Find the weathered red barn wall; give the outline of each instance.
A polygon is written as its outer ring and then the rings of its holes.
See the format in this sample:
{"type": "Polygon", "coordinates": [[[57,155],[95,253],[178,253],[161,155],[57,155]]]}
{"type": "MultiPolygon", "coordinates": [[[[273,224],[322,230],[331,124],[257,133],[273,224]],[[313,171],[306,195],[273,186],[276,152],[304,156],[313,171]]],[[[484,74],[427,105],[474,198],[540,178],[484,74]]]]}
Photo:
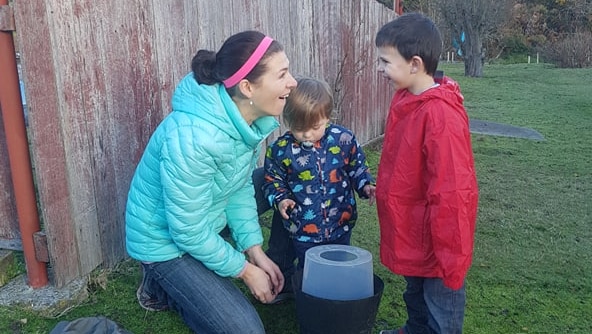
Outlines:
{"type": "MultiPolygon", "coordinates": [[[[125,1],[57,0],[35,1],[15,0],[14,4],[17,46],[20,52],[29,113],[30,138],[43,225],[47,236],[54,284],[60,286],[91,271],[99,265],[110,267],[125,257],[124,232],[124,211],[129,182],[151,132],[170,110],[170,101],[175,85],[189,70],[191,57],[200,47],[216,51],[228,35],[247,29],[255,29],[267,33],[283,44],[290,59],[293,74],[324,78],[335,88],[336,121],[353,129],[363,144],[382,134],[385,116],[392,91],[375,71],[376,58],[373,41],[377,29],[396,15],[375,1],[327,0],[223,0],[219,1],[191,0],[147,0],[125,1]]],[[[270,140],[282,132],[282,127],[270,140]]]]}
{"type": "Polygon", "coordinates": [[[11,179],[10,164],[8,157],[8,152],[4,127],[1,116],[0,119],[0,248],[11,249],[22,249],[22,244],[20,240],[20,234],[17,217],[16,206],[14,199],[13,187],[11,179]]]}

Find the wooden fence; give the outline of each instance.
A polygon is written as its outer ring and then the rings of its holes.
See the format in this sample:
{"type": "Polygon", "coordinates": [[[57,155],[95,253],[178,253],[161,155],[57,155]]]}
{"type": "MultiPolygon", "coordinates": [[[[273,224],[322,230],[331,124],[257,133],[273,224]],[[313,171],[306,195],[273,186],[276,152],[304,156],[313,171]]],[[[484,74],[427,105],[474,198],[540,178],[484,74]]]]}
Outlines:
{"type": "Polygon", "coordinates": [[[290,60],[292,73],[325,78],[335,89],[337,121],[353,129],[363,144],[381,135],[392,89],[376,72],[376,56],[373,40],[377,29],[397,15],[374,0],[128,0],[53,0],[37,1],[13,0],[16,23],[16,47],[20,53],[27,104],[31,150],[43,229],[47,236],[52,283],[59,287],[87,274],[98,266],[110,267],[126,257],[124,239],[124,213],[128,187],[135,168],[152,131],[170,110],[170,99],[176,84],[189,70],[191,57],[200,47],[216,51],[227,36],[243,30],[256,28],[283,43],[290,60]]]}
{"type": "Polygon", "coordinates": [[[13,187],[11,178],[10,165],[8,158],[8,152],[4,130],[4,125],[0,116],[0,249],[21,249],[22,245],[17,218],[17,214],[12,187],[13,187]]]}

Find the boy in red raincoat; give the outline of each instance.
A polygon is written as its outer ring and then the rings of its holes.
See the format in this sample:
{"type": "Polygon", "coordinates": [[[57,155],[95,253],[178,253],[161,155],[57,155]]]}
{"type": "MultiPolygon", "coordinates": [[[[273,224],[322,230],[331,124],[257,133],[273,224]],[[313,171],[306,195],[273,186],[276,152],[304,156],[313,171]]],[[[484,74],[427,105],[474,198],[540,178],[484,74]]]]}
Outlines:
{"type": "Polygon", "coordinates": [[[478,189],[472,151],[468,119],[458,84],[447,77],[435,78],[442,42],[438,29],[430,19],[418,13],[409,13],[401,16],[383,26],[375,38],[379,58],[378,71],[394,83],[396,89],[388,115],[381,157],[377,175],[376,200],[381,233],[380,254],[382,263],[396,274],[403,275],[407,283],[403,297],[407,306],[408,318],[404,327],[394,330],[383,330],[381,334],[398,333],[462,333],[465,304],[465,280],[472,258],[478,198],[478,189]]]}

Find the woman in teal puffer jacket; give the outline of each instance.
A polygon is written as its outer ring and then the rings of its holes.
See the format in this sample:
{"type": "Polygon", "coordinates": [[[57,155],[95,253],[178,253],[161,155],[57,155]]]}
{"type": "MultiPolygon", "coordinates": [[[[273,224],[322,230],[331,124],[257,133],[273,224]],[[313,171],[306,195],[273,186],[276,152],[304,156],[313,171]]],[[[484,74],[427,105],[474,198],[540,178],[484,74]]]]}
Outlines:
{"type": "Polygon", "coordinates": [[[264,333],[263,325],[252,304],[232,282],[233,277],[242,279],[256,299],[264,303],[272,301],[283,286],[284,279],[279,269],[262,250],[263,239],[258,219],[251,176],[265,138],[279,126],[275,117],[281,114],[287,96],[296,83],[288,68],[289,62],[280,44],[259,32],[247,31],[232,36],[226,40],[218,52],[199,50],[192,61],[192,72],[183,78],[175,90],[172,101],[172,111],[155,130],[136,169],[129,192],[126,213],[126,247],[130,256],[142,262],[144,275],[137,296],[141,306],[148,310],[175,309],[193,331],[201,333],[264,333]],[[230,228],[232,241],[228,241],[219,234],[226,225],[230,228]]]}

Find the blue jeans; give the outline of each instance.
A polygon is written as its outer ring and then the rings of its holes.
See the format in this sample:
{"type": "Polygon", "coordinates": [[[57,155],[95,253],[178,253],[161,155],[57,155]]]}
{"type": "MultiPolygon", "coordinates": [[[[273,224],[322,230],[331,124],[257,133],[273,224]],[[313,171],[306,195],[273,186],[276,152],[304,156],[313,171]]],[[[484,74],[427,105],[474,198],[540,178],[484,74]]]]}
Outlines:
{"type": "MultiPolygon", "coordinates": [[[[278,266],[284,276],[285,282],[283,292],[291,291],[291,277],[295,271],[295,267],[294,263],[296,256],[288,230],[284,227],[281,215],[275,209],[273,215],[268,243],[268,248],[266,252],[267,256],[278,266]]],[[[272,209],[262,190],[262,186],[264,182],[264,168],[256,168],[253,173],[253,182],[255,189],[255,195],[258,213],[260,215],[271,209],[272,209]]]]}
{"type": "Polygon", "coordinates": [[[254,307],[239,288],[234,285],[231,278],[222,277],[207,268],[200,262],[187,254],[182,257],[163,262],[156,262],[142,265],[145,277],[144,289],[152,295],[157,296],[162,301],[166,300],[170,308],[178,312],[186,324],[196,333],[241,333],[264,334],[265,332],[263,324],[254,307]]]}
{"type": "Polygon", "coordinates": [[[444,286],[442,279],[438,278],[411,277],[405,276],[407,286],[406,291],[402,294],[407,307],[408,319],[404,328],[407,334],[413,334],[434,333],[443,334],[458,334],[462,333],[466,298],[465,286],[458,290],[453,290],[444,286]]]}

